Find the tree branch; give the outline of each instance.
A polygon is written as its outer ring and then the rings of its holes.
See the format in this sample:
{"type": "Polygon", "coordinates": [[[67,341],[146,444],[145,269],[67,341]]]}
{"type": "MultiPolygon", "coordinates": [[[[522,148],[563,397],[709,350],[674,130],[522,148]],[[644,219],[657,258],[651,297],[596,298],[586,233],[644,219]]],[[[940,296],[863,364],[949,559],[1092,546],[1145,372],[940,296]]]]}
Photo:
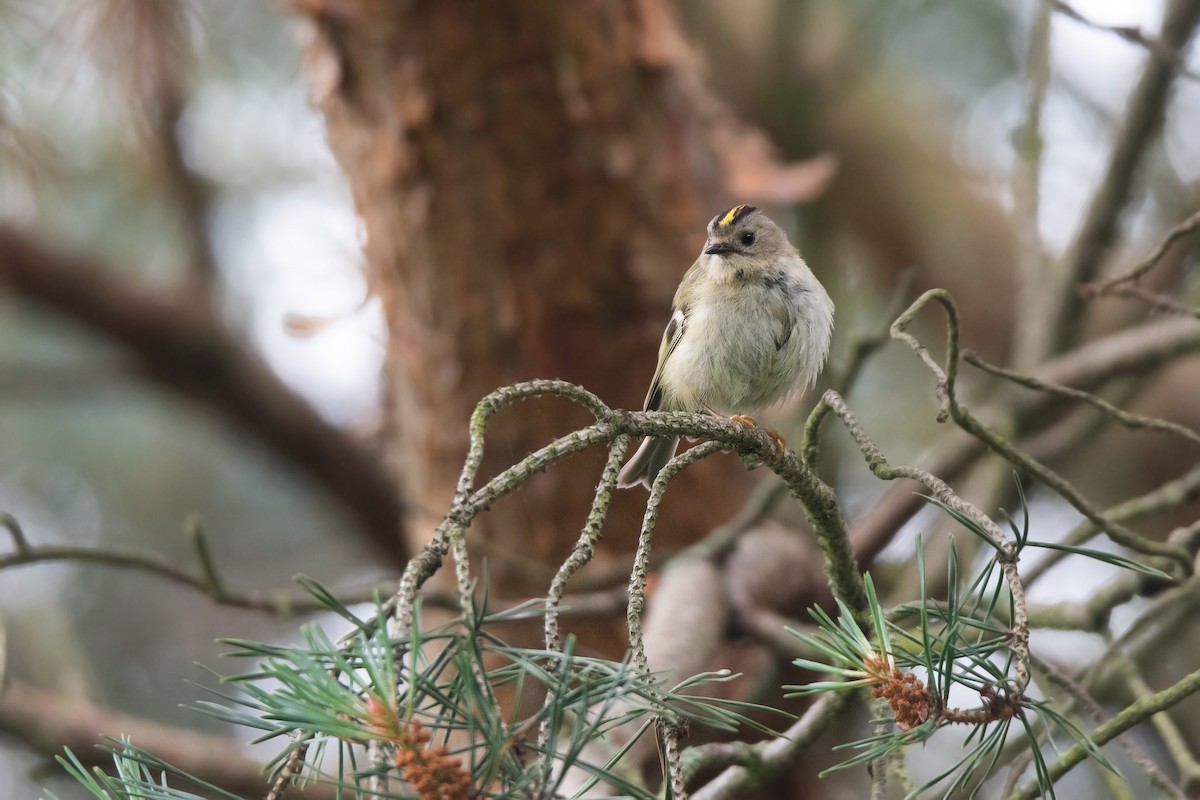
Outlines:
{"type": "Polygon", "coordinates": [[[1151,270],[1166,254],[1176,241],[1200,229],[1200,212],[1197,212],[1171,228],[1152,251],[1123,273],[1104,280],[1083,286],[1079,289],[1084,295],[1089,297],[1102,294],[1119,284],[1135,282],[1151,270]]]}
{"type": "MultiPolygon", "coordinates": [[[[1176,318],[1151,322],[1097,339],[1040,366],[1031,373],[1042,382],[1092,389],[1122,375],[1156,368],[1182,355],[1200,350],[1200,327],[1195,320],[1176,318]]],[[[869,508],[853,521],[850,537],[861,568],[868,569],[875,555],[887,545],[896,530],[924,506],[923,500],[913,494],[913,483],[898,480],[869,508]]],[[[985,444],[965,433],[946,440],[936,456],[922,467],[948,481],[954,481],[986,452],[985,444]]],[[[1012,418],[997,424],[1001,427],[1011,426],[1015,434],[1029,434],[1032,425],[1046,421],[1044,411],[1055,399],[1046,394],[1024,394],[1013,399],[1003,412],[1012,418]]],[[[991,416],[986,409],[980,416],[991,416]]]]}
{"type": "Polygon", "coordinates": [[[972,351],[963,351],[963,359],[968,363],[982,370],[1027,388],[1082,402],[1100,410],[1109,418],[1128,429],[1144,429],[1170,433],[1196,446],[1200,446],[1200,434],[1183,425],[1169,421],[1128,412],[1091,393],[1065,386],[1041,381],[1034,377],[1014,370],[1010,370],[991,364],[972,351]]]}
{"type": "Polygon", "coordinates": [[[952,299],[945,290],[935,289],[925,292],[893,325],[893,336],[909,345],[934,374],[936,379],[935,390],[940,403],[939,423],[951,417],[959,427],[982,441],[992,450],[1020,469],[1029,473],[1055,492],[1099,528],[1113,541],[1137,552],[1174,559],[1186,574],[1191,574],[1192,557],[1178,546],[1149,539],[1119,523],[1108,519],[1067,480],[1011,444],[1010,439],[984,423],[957,400],[955,389],[959,358],[958,313],[952,299]],[[934,301],[941,304],[947,316],[947,336],[945,369],[938,365],[923,344],[905,330],[924,305],[934,301]]]}
{"type": "Polygon", "coordinates": [[[137,357],[146,375],[164,386],[212,410],[327,490],[351,515],[361,533],[397,567],[408,560],[403,527],[404,506],[396,483],[375,453],[321,418],[305,400],[291,391],[202,304],[151,292],[122,278],[90,257],[59,251],[14,228],[0,225],[0,284],[117,342],[137,357]]]}
{"type": "MultiPolygon", "coordinates": [[[[1125,731],[1178,703],[1200,689],[1200,670],[1190,674],[1171,687],[1155,694],[1143,697],[1128,706],[1117,715],[1091,732],[1087,738],[1099,748],[1125,731]]],[[[1055,782],[1088,756],[1087,750],[1078,744],[1072,747],[1057,761],[1049,766],[1049,779],[1055,782]]],[[[1039,795],[1038,785],[1031,782],[1018,792],[1013,794],[1009,800],[1031,800],[1039,795]]]]}
{"type": "MultiPolygon", "coordinates": [[[[692,794],[693,800],[728,800],[744,797],[747,791],[760,786],[770,777],[793,765],[799,754],[803,752],[850,707],[849,696],[844,693],[827,693],[816,699],[802,717],[784,732],[782,736],[751,745],[736,743],[727,746],[728,750],[737,749],[736,755],[727,760],[737,765],[729,767],[714,779],[692,794]]],[[[694,764],[688,762],[688,753],[685,752],[684,775],[704,761],[705,751],[693,754],[694,764]]]]}
{"type": "Polygon", "coordinates": [[[1200,79],[1200,75],[1188,69],[1186,62],[1180,50],[1169,46],[1160,39],[1145,33],[1141,28],[1134,26],[1121,26],[1100,24],[1082,14],[1062,0],[1052,0],[1050,4],[1054,10],[1075,21],[1089,28],[1110,33],[1130,43],[1144,48],[1155,58],[1175,67],[1180,74],[1192,79],[1200,79]]]}
{"type": "MultiPolygon", "coordinates": [[[[1045,344],[1055,353],[1077,341],[1085,308],[1075,287],[1095,279],[1116,238],[1119,219],[1131,198],[1134,179],[1150,140],[1160,130],[1171,85],[1178,68],[1173,61],[1155,57],[1148,59],[1140,79],[1127,102],[1127,111],[1115,138],[1106,172],[1065,259],[1064,283],[1060,286],[1057,301],[1057,320],[1053,320],[1054,340],[1045,344]]],[[[1190,0],[1171,0],[1165,12],[1158,41],[1169,51],[1178,52],[1185,47],[1200,19],[1200,4],[1190,0]]]]}

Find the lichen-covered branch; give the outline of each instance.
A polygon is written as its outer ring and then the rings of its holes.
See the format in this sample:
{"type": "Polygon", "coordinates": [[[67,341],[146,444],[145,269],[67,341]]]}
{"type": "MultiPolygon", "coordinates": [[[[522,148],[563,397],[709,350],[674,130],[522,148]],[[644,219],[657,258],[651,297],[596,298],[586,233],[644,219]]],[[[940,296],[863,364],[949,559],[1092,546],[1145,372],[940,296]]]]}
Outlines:
{"type": "MultiPolygon", "coordinates": [[[[973,522],[986,534],[989,544],[996,550],[998,562],[1012,597],[1013,617],[1010,643],[1016,658],[1015,670],[1022,689],[1029,682],[1028,655],[1029,628],[1023,585],[1017,571],[1018,547],[990,518],[973,505],[964,501],[941,479],[924,470],[909,466],[893,466],[870,438],[842,398],[832,391],[827,391],[810,418],[810,425],[819,426],[821,419],[830,412],[837,415],[860,449],[872,473],[883,480],[912,479],[923,485],[942,503],[973,522]]],[[[948,380],[946,386],[953,386],[948,380]]]]}
{"type": "MultiPolygon", "coordinates": [[[[1089,733],[1089,739],[1096,747],[1101,747],[1127,730],[1149,719],[1154,715],[1177,704],[1200,689],[1200,670],[1190,674],[1167,689],[1138,699],[1112,718],[1089,733]]],[[[1049,766],[1049,779],[1056,781],[1088,757],[1087,750],[1078,744],[1071,747],[1055,762],[1049,766]]],[[[1032,782],[1010,796],[1009,800],[1032,800],[1040,794],[1037,784],[1032,782]]]]}

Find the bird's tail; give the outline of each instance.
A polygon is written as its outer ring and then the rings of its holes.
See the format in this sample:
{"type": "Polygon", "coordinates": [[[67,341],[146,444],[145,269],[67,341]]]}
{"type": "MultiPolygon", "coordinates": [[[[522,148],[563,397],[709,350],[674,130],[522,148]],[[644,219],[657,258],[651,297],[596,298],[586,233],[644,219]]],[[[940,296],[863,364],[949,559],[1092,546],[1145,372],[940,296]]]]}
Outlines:
{"type": "Polygon", "coordinates": [[[674,455],[680,440],[676,437],[646,437],[635,453],[619,472],[617,484],[618,488],[629,488],[640,483],[648,489],[652,488],[653,483],[659,472],[674,455]]]}

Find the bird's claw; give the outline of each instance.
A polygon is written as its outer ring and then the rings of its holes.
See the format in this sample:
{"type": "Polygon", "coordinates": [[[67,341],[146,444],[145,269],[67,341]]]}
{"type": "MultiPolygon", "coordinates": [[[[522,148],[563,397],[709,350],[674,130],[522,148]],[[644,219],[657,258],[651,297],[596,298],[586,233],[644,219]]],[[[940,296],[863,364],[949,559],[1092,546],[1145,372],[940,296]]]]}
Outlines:
{"type": "MultiPolygon", "coordinates": [[[[764,431],[774,444],[777,455],[782,455],[786,448],[786,440],[777,431],[768,428],[764,431]]],[[[750,430],[754,430],[760,428],[757,423],[751,416],[738,414],[729,417],[729,420],[750,430]]]]}

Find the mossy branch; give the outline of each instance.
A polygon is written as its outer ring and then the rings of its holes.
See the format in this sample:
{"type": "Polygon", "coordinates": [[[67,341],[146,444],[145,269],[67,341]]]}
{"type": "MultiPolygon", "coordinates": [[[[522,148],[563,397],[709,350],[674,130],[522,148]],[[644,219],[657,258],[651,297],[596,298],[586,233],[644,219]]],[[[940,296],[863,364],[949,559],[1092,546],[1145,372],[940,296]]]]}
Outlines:
{"type": "MultiPolygon", "coordinates": [[[[502,388],[488,395],[477,406],[470,423],[471,440],[453,503],[429,544],[409,562],[402,577],[395,607],[396,631],[406,631],[411,623],[412,605],[418,590],[440,567],[445,556],[477,516],[501,498],[521,487],[529,478],[568,457],[596,445],[608,445],[610,465],[624,450],[631,436],[675,436],[706,440],[706,444],[683,453],[663,471],[648,504],[642,532],[652,531],[663,492],[671,478],[694,461],[719,450],[732,450],[779,475],[808,513],[825,556],[833,592],[851,608],[866,610],[865,600],[841,509],[833,490],[791,451],[778,452],[768,434],[709,415],[677,412],[630,412],[611,409],[585,389],[563,381],[537,380],[502,388]],[[473,488],[483,456],[487,424],[493,414],[509,405],[542,396],[557,396],[579,403],[596,417],[596,423],[557,439],[495,476],[481,488],[473,488]]],[[[554,585],[561,591],[570,575],[586,562],[588,551],[600,535],[612,488],[602,479],[580,541],[554,585]]],[[[460,576],[460,589],[466,589],[460,576]]]]}

